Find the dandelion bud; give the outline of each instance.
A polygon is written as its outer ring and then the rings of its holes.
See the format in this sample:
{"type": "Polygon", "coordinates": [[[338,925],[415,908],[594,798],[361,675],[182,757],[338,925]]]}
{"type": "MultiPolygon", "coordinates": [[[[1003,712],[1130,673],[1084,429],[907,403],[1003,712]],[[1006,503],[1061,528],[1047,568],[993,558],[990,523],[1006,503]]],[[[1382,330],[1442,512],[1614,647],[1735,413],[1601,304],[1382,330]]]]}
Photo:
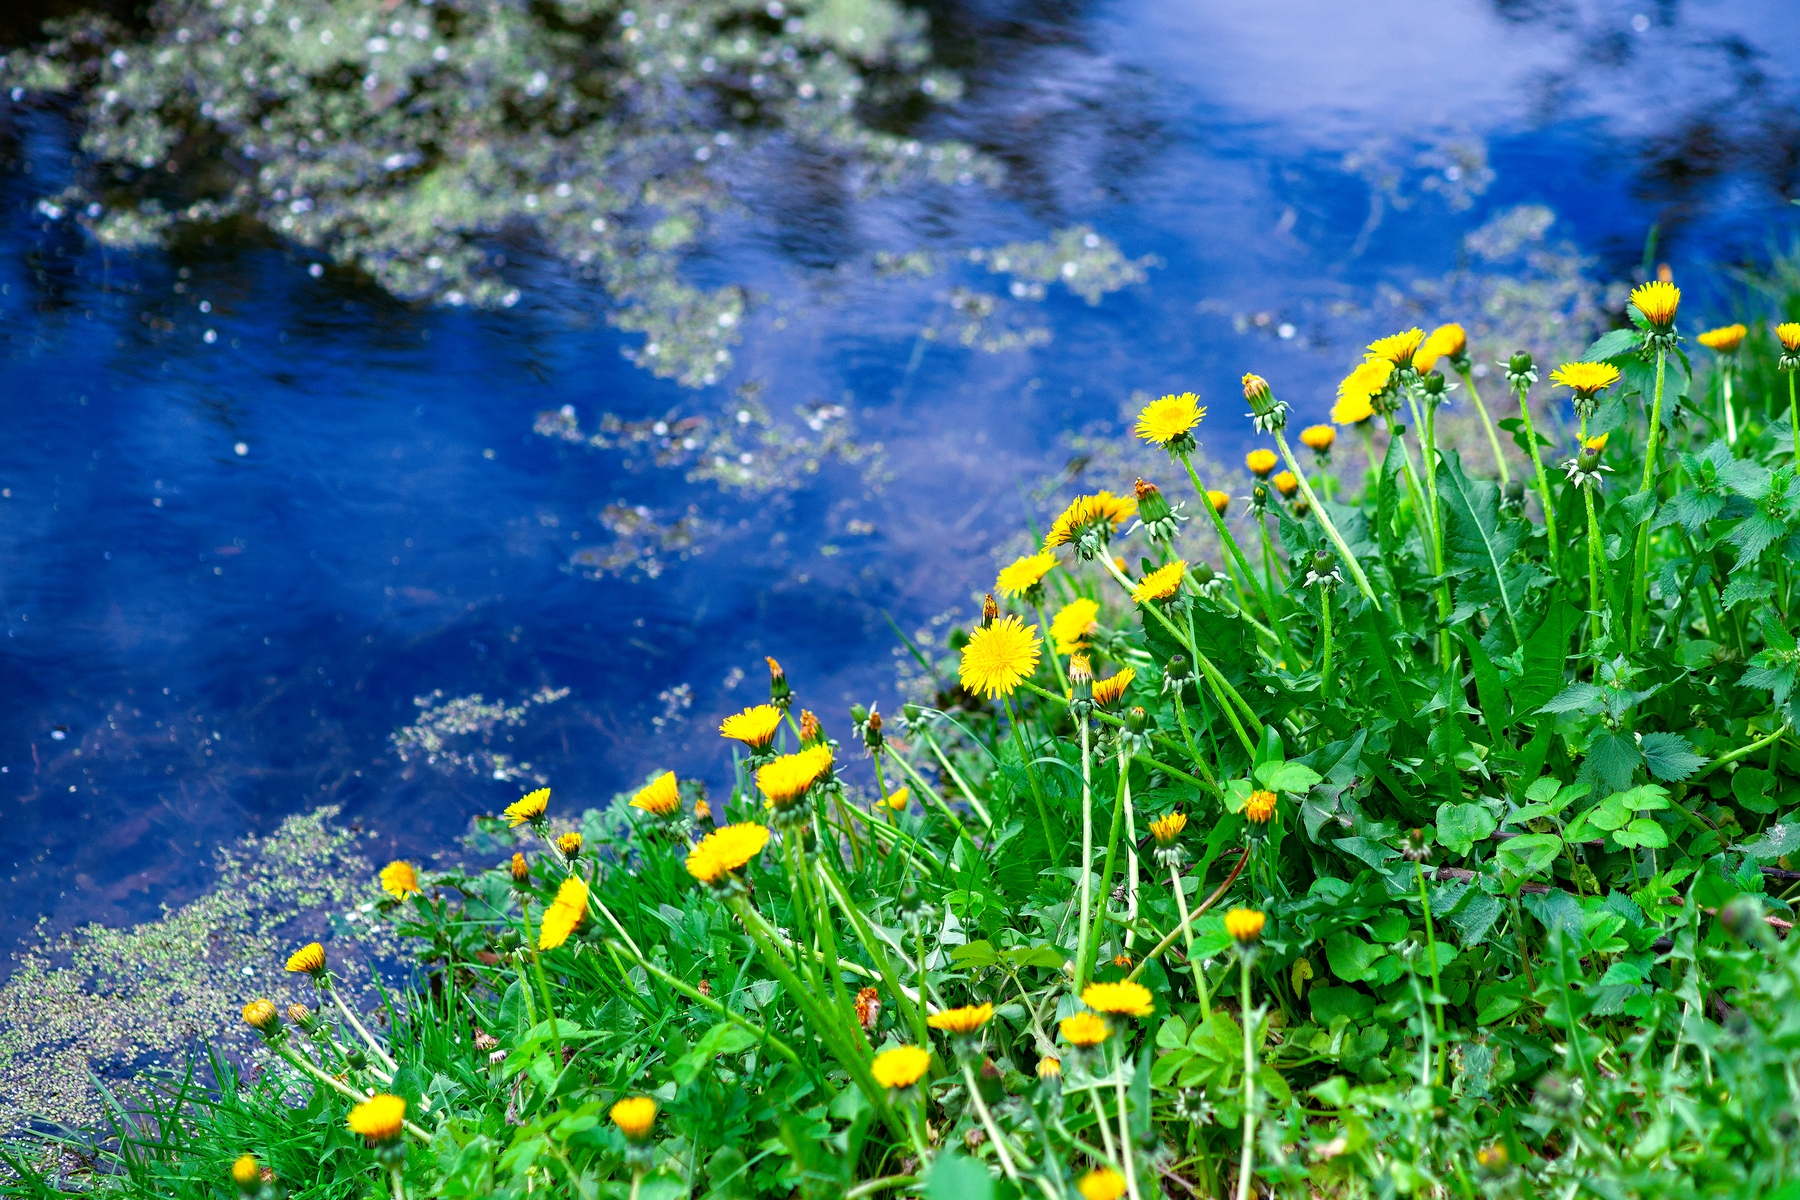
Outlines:
{"type": "Polygon", "coordinates": [[[657,1114],[657,1104],[651,1097],[635,1096],[623,1099],[614,1104],[609,1113],[610,1120],[630,1142],[640,1143],[648,1138],[653,1128],[657,1114]]]}
{"type": "Polygon", "coordinates": [[[1490,1179],[1503,1177],[1510,1168],[1509,1154],[1503,1144],[1495,1143],[1476,1152],[1476,1162],[1479,1172],[1490,1179]]]}
{"type": "Polygon", "coordinates": [[[909,725],[917,723],[920,718],[922,710],[916,703],[908,702],[902,706],[902,714],[904,719],[909,725]]]}
{"type": "Polygon", "coordinates": [[[1270,821],[1276,811],[1278,799],[1276,792],[1265,790],[1256,790],[1251,792],[1243,811],[1246,819],[1254,825],[1265,825],[1270,821]]]}
{"type": "Polygon", "coordinates": [[[362,1135],[371,1147],[394,1142],[399,1138],[403,1127],[407,1101],[400,1097],[383,1093],[355,1106],[347,1117],[347,1126],[351,1132],[362,1135]]]}
{"type": "Polygon", "coordinates": [[[825,740],[821,724],[816,715],[812,711],[803,709],[800,724],[799,733],[800,743],[803,748],[813,746],[825,740]]]}
{"type": "Polygon", "coordinates": [[[1241,380],[1245,399],[1253,404],[1266,401],[1270,394],[1270,387],[1265,379],[1252,373],[1246,373],[1241,380]]]}
{"type": "Polygon", "coordinates": [[[296,1002],[289,1005],[286,1011],[286,1015],[291,1022],[303,1030],[310,1030],[315,1018],[311,1010],[303,1003],[296,1002]]]}
{"type": "Polygon", "coordinates": [[[245,1195],[249,1195],[260,1188],[262,1181],[261,1169],[254,1155],[247,1153],[238,1158],[232,1165],[231,1172],[233,1180],[245,1195]]]}
{"type": "Polygon", "coordinates": [[[1515,476],[1508,479],[1504,492],[1504,499],[1509,506],[1516,508],[1522,506],[1524,502],[1526,487],[1525,480],[1521,477],[1515,476]]]}
{"type": "Polygon", "coordinates": [[[874,752],[882,749],[884,744],[883,721],[879,712],[871,712],[864,726],[864,742],[869,751],[874,752]]]}
{"type": "Polygon", "coordinates": [[[1062,1073],[1061,1059],[1047,1055],[1039,1059],[1035,1072],[1040,1080],[1050,1080],[1059,1079],[1062,1073]]]}
{"type": "Polygon", "coordinates": [[[1298,490],[1299,483],[1297,478],[1291,471],[1282,471],[1274,477],[1272,481],[1278,492],[1285,498],[1291,498],[1298,490]]]}
{"type": "Polygon", "coordinates": [[[524,887],[529,881],[529,866],[525,857],[522,853],[516,853],[511,857],[510,869],[511,878],[515,886],[524,887]]]}
{"type": "Polygon", "coordinates": [[[1266,509],[1269,497],[1268,487],[1259,483],[1253,486],[1251,496],[1251,510],[1253,515],[1262,515],[1266,509]]]}
{"type": "Polygon", "coordinates": [[[999,616],[999,610],[996,602],[992,594],[988,593],[984,597],[982,614],[980,627],[985,629],[992,625],[999,616]]]}
{"type": "Polygon", "coordinates": [[[1225,932],[1241,945],[1250,945],[1259,940],[1266,923],[1266,915],[1260,911],[1243,908],[1235,908],[1226,914],[1224,921],[1225,932]]]}
{"type": "Polygon", "coordinates": [[[1275,452],[1266,448],[1260,448],[1247,453],[1245,460],[1246,468],[1258,478],[1266,478],[1279,463],[1279,458],[1275,452]]]}
{"type": "Polygon", "coordinates": [[[1505,365],[1507,382],[1515,391],[1522,390],[1536,383],[1538,378],[1530,353],[1524,350],[1514,351],[1505,365]]]}
{"type": "Polygon", "coordinates": [[[244,1006],[240,1013],[246,1024],[260,1032],[267,1034],[279,1028],[279,1014],[274,1004],[266,999],[257,999],[244,1006]]]}
{"type": "Polygon", "coordinates": [[[1230,502],[1230,497],[1226,492],[1216,489],[1208,489],[1207,494],[1207,499],[1215,511],[1222,516],[1227,512],[1230,502]]]}
{"type": "Polygon", "coordinates": [[[581,851],[583,843],[582,834],[576,831],[569,831],[559,836],[556,841],[556,846],[565,858],[572,861],[578,857],[581,851]]]}
{"type": "Polygon", "coordinates": [[[791,706],[792,692],[782,667],[773,657],[765,657],[770,673],[770,702],[785,712],[791,706]]]}
{"type": "Polygon", "coordinates": [[[882,1006],[877,989],[873,987],[866,987],[859,990],[855,999],[855,1010],[859,1025],[866,1032],[873,1032],[880,1018],[882,1006]]]}
{"type": "Polygon", "coordinates": [[[1185,655],[1177,654],[1170,657],[1165,667],[1164,672],[1165,678],[1174,681],[1184,681],[1192,676],[1189,662],[1185,655]]]}
{"type": "Polygon", "coordinates": [[[1510,358],[1508,365],[1508,370],[1514,373],[1523,373],[1531,370],[1533,366],[1532,356],[1526,351],[1521,350],[1514,353],[1510,358]]]}
{"type": "Polygon", "coordinates": [[[1302,443],[1314,451],[1321,461],[1328,460],[1330,451],[1335,443],[1335,427],[1327,423],[1304,428],[1299,436],[1302,443]]]}
{"type": "Polygon", "coordinates": [[[1783,351],[1778,360],[1778,369],[1783,372],[1792,373],[1800,369],[1800,323],[1788,322],[1778,325],[1775,331],[1783,351]]]}
{"type": "Polygon", "coordinates": [[[1144,734],[1149,727],[1149,719],[1146,709],[1140,706],[1134,706],[1126,712],[1125,726],[1128,732],[1139,735],[1144,734]]]}
{"type": "Polygon", "coordinates": [[[698,822],[711,822],[711,811],[709,803],[703,798],[696,801],[694,808],[694,819],[698,822]]]}
{"type": "Polygon", "coordinates": [[[861,704],[853,704],[850,709],[850,714],[855,725],[860,726],[869,720],[870,710],[861,704]]]}
{"type": "Polygon", "coordinates": [[[902,886],[897,898],[898,907],[901,912],[909,915],[917,913],[923,906],[923,894],[916,882],[909,879],[902,886]]]}

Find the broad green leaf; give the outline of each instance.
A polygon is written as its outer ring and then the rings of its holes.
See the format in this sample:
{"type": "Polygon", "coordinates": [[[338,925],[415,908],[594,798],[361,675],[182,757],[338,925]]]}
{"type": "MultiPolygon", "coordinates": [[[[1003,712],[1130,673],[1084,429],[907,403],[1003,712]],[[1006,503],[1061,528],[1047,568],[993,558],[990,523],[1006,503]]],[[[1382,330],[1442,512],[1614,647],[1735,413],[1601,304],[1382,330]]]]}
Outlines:
{"type": "Polygon", "coordinates": [[[1613,837],[1621,846],[1634,847],[1666,848],[1669,844],[1666,832],[1660,824],[1651,818],[1635,818],[1624,828],[1614,832],[1613,837]]]}
{"type": "Polygon", "coordinates": [[[1570,683],[1556,695],[1537,710],[1542,713],[1555,714],[1585,710],[1602,698],[1602,691],[1599,686],[1586,682],[1570,683]]]}
{"type": "Polygon", "coordinates": [[[1603,335],[1582,352],[1580,361],[1596,363],[1628,355],[1636,355],[1642,343],[1643,334],[1635,329],[1617,329],[1603,335]]]}
{"type": "Polygon", "coordinates": [[[1800,824],[1778,824],[1762,833],[1759,837],[1737,848],[1752,860],[1763,864],[1772,863],[1783,857],[1800,852],[1800,824]]]}
{"type": "Polygon", "coordinates": [[[1523,672],[1511,688],[1511,705],[1513,712],[1522,715],[1535,712],[1565,687],[1564,667],[1572,637],[1583,619],[1583,614],[1566,600],[1558,599],[1551,604],[1545,618],[1526,640],[1523,650],[1523,672]]]}
{"type": "MultiPolygon", "coordinates": [[[[1491,599],[1504,617],[1515,643],[1523,642],[1518,609],[1523,599],[1522,584],[1508,565],[1524,539],[1522,524],[1501,514],[1499,485],[1483,480],[1470,480],[1463,472],[1456,450],[1441,453],[1437,476],[1440,502],[1445,516],[1444,542],[1451,569],[1472,572],[1479,585],[1472,589],[1480,599],[1491,599]]],[[[1469,580],[1458,587],[1459,602],[1471,589],[1469,580]]]]}
{"type": "Polygon", "coordinates": [[[1372,965],[1387,953],[1386,948],[1368,943],[1346,931],[1338,931],[1327,940],[1326,951],[1327,959],[1334,974],[1346,982],[1361,982],[1370,978],[1372,965]]]}
{"type": "Polygon", "coordinates": [[[931,1164],[926,1177],[926,1195],[929,1200],[993,1200],[994,1190],[992,1177],[984,1166],[966,1157],[953,1147],[948,1147],[938,1154],[931,1164]]]}
{"type": "Polygon", "coordinates": [[[1773,812],[1777,805],[1767,794],[1774,781],[1774,776],[1768,771],[1758,768],[1740,768],[1732,778],[1731,782],[1733,797],[1739,805],[1749,811],[1765,815],[1773,812]]]}
{"type": "Polygon", "coordinates": [[[1475,842],[1483,840],[1495,831],[1499,823],[1486,806],[1478,803],[1444,804],[1439,805],[1436,811],[1436,829],[1438,842],[1455,855],[1466,856],[1475,842]]]}
{"type": "Polygon", "coordinates": [[[1582,775],[1596,780],[1613,791],[1622,791],[1629,787],[1635,770],[1643,764],[1643,755],[1636,742],[1627,732],[1602,729],[1591,738],[1581,770],[1582,775]]]}
{"type": "Polygon", "coordinates": [[[1503,866],[1520,875],[1531,875],[1543,870],[1555,859],[1562,849],[1562,838],[1553,834],[1529,834],[1507,840],[1499,845],[1497,856],[1503,866]]]}
{"type": "Polygon", "coordinates": [[[1269,762],[1256,767],[1255,775],[1267,790],[1303,795],[1315,784],[1321,781],[1321,776],[1314,770],[1298,763],[1284,762],[1269,762]]]}
{"type": "Polygon", "coordinates": [[[962,966],[978,969],[998,965],[999,957],[991,943],[985,940],[977,940],[954,948],[951,952],[952,959],[962,966]]]}

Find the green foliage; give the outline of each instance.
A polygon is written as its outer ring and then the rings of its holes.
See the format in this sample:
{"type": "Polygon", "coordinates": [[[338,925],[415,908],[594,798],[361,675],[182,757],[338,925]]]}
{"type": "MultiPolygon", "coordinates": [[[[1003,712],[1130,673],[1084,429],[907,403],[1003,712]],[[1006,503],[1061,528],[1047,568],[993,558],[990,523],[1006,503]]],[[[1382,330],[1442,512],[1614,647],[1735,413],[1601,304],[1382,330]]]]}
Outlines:
{"type": "MultiPolygon", "coordinates": [[[[1391,445],[1359,501],[1268,502],[1267,579],[1242,579],[1230,554],[1167,600],[1131,601],[1123,561],[1155,569],[1173,550],[1128,525],[1068,529],[1069,558],[1011,607],[1031,622],[1080,597],[1102,605],[1079,662],[1049,650],[1002,699],[964,691],[957,671],[992,649],[983,627],[954,631],[946,658],[911,646],[932,694],[894,714],[788,715],[774,747],[751,750],[717,797],[686,780],[677,811],[660,816],[624,797],[580,817],[581,856],[553,849],[559,825],[486,823],[472,849],[489,867],[427,875],[425,893],[380,902],[420,969],[372,1041],[333,1019],[272,1035],[253,1079],[230,1067],[117,1104],[79,1172],[43,1142],[12,1190],[83,1186],[135,1195],[220,1195],[235,1156],[254,1152],[297,1194],[336,1196],[388,1188],[435,1196],[1074,1196],[1117,1169],[1129,1194],[1452,1195],[1788,1197],[1800,1189],[1800,954],[1786,943],[1800,850],[1791,474],[1785,399],[1754,342],[1737,368],[1731,443],[1719,388],[1690,386],[1686,360],[1662,348],[1670,444],[1644,477],[1648,334],[1627,329],[1596,350],[1634,365],[1589,419],[1614,422],[1600,472],[1565,466],[1547,488],[1561,544],[1522,499],[1388,418],[1435,404],[1436,388],[1406,372],[1376,404],[1391,445]],[[404,1096],[412,1122],[398,1184],[343,1127],[351,1103],[373,1089],[404,1096]],[[833,747],[833,767],[794,798],[756,773],[801,742],[833,747]],[[722,842],[693,843],[717,825],[757,823],[774,835],[719,867],[695,870],[722,842]],[[657,1121],[641,1142],[611,1114],[627,1096],[654,1098],[657,1121]],[[917,1081],[880,1054],[908,1045],[931,1051],[917,1081]],[[1108,1029],[1096,1046],[1081,1030],[1097,1009],[1108,1029]]],[[[779,676],[771,696],[807,703],[806,681],[779,676]]]]}

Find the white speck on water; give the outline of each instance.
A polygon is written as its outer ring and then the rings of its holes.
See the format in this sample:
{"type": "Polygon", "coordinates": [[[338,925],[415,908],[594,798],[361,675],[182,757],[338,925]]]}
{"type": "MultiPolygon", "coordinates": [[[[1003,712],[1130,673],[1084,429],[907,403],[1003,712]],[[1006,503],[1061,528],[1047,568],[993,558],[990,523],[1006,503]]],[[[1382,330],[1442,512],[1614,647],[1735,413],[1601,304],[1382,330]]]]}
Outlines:
{"type": "Polygon", "coordinates": [[[234,452],[240,457],[248,454],[249,448],[246,442],[240,441],[234,444],[234,452]]]}

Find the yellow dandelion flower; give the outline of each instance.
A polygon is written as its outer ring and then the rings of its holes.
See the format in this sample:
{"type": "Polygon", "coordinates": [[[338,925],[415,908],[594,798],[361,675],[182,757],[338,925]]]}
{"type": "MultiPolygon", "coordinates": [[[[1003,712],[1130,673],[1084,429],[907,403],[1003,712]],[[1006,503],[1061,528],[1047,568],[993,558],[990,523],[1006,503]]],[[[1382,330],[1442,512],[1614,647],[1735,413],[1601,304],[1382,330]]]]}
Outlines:
{"type": "Polygon", "coordinates": [[[379,880],[383,889],[397,900],[404,900],[409,896],[420,892],[418,876],[415,868],[408,861],[396,860],[384,867],[379,874],[379,880]]]}
{"type": "Polygon", "coordinates": [[[757,786],[774,807],[785,808],[799,800],[811,786],[828,773],[832,766],[832,748],[822,743],[776,759],[760,767],[756,773],[757,786]]]}
{"type": "Polygon", "coordinates": [[[1153,1010],[1152,995],[1145,986],[1129,981],[1089,984],[1082,993],[1082,1002],[1096,1011],[1118,1015],[1142,1017],[1150,1015],[1153,1010]]]}
{"type": "Polygon", "coordinates": [[[1117,702],[1123,695],[1135,677],[1135,669],[1128,666],[1107,679],[1094,681],[1092,689],[1092,699],[1101,706],[1106,708],[1117,702]]]}
{"type": "Polygon", "coordinates": [[[742,823],[718,829],[706,835],[689,853],[686,860],[686,868],[693,877],[703,883],[712,884],[720,883],[760,854],[770,838],[770,831],[758,823],[742,823]]]}
{"type": "Polygon", "coordinates": [[[1041,642],[1035,625],[1027,626],[1017,617],[1009,615],[973,633],[961,652],[959,679],[965,690],[991,699],[1010,694],[1035,672],[1039,661],[1041,642]]]}
{"type": "Polygon", "coordinates": [[[1151,833],[1157,844],[1165,846],[1171,844],[1182,833],[1187,823],[1187,818],[1184,813],[1175,812],[1151,821],[1149,828],[1151,833]]]}
{"type": "Polygon", "coordinates": [[[558,837],[555,844],[565,858],[572,859],[578,856],[583,846],[583,835],[577,831],[568,831],[558,837]]]}
{"type": "Polygon", "coordinates": [[[1777,325],[1775,333],[1783,349],[1791,353],[1800,351],[1800,323],[1788,322],[1777,325]]]}
{"type": "Polygon", "coordinates": [[[894,1089],[910,1087],[923,1077],[929,1067],[930,1051],[915,1045],[902,1045],[888,1049],[876,1055],[870,1066],[870,1073],[877,1083],[887,1088],[894,1089]]]}
{"type": "Polygon", "coordinates": [[[666,771],[659,776],[635,794],[629,805],[659,817],[667,817],[679,810],[680,800],[677,779],[674,771],[666,771]]]}
{"type": "Polygon", "coordinates": [[[1583,398],[1589,398],[1617,382],[1621,376],[1619,370],[1609,363],[1572,362],[1564,364],[1551,372],[1551,381],[1570,388],[1583,398]]]}
{"type": "Polygon", "coordinates": [[[546,811],[551,789],[546,787],[535,790],[527,794],[504,810],[503,815],[508,818],[510,826],[514,827],[541,819],[546,811]]]}
{"type": "Polygon", "coordinates": [[[522,853],[514,852],[509,865],[510,874],[515,884],[522,885],[529,880],[529,866],[525,857],[522,853]]]}
{"type": "Polygon", "coordinates": [[[1466,345],[1466,333],[1459,324],[1447,324],[1434,329],[1413,354],[1412,361],[1414,370],[1422,374],[1431,371],[1439,358],[1454,357],[1462,352],[1466,345]]]}
{"type": "Polygon", "coordinates": [[[1333,406],[1330,414],[1333,421],[1340,425],[1355,425],[1374,417],[1374,410],[1370,395],[1351,395],[1339,399],[1333,406]]]}
{"type": "Polygon", "coordinates": [[[645,1140],[653,1129],[658,1110],[655,1100],[646,1096],[631,1096],[618,1101],[610,1108],[609,1115],[612,1122],[629,1141],[639,1142],[645,1140]]]}
{"type": "Polygon", "coordinates": [[[1210,488],[1207,492],[1207,499],[1217,513],[1223,516],[1228,510],[1230,503],[1230,496],[1224,491],[1210,488]]]}
{"type": "Polygon", "coordinates": [[[1112,961],[1115,966],[1121,969],[1130,969],[1135,961],[1130,953],[1122,953],[1115,955],[1112,961]]]}
{"type": "Polygon", "coordinates": [[[232,1178],[242,1189],[251,1190],[261,1183],[261,1171],[257,1160],[253,1154],[246,1153],[238,1158],[233,1164],[231,1171],[232,1178]]]}
{"type": "Polygon", "coordinates": [[[1051,636],[1058,652],[1067,654],[1075,652],[1098,627],[1099,604],[1091,599],[1079,598],[1060,608],[1051,621],[1051,636]]]}
{"type": "Polygon", "coordinates": [[[279,1021],[279,1014],[274,1004],[266,999],[257,999],[244,1006],[241,1011],[241,1015],[246,1024],[260,1031],[266,1031],[279,1021]]]}
{"type": "Polygon", "coordinates": [[[1038,584],[1056,564],[1056,556],[1048,550],[1022,557],[1000,570],[993,590],[1002,596],[1010,598],[1022,596],[1038,584]]]}
{"type": "Polygon", "coordinates": [[[1140,414],[1135,432],[1139,438],[1164,447],[1187,437],[1203,418],[1207,409],[1198,403],[1199,397],[1190,391],[1176,395],[1167,395],[1146,405],[1140,414]]]}
{"type": "Polygon", "coordinates": [[[1277,806],[1277,795],[1274,791],[1256,790],[1250,794],[1243,811],[1246,819],[1255,824],[1265,824],[1272,818],[1277,806]]]}
{"type": "Polygon", "coordinates": [[[902,786],[879,802],[894,812],[904,811],[908,805],[910,797],[910,791],[908,787],[902,786]]]}
{"type": "Polygon", "coordinates": [[[1279,464],[1279,458],[1275,451],[1265,448],[1259,448],[1247,453],[1244,464],[1257,478],[1265,478],[1279,464]]]}
{"type": "Polygon", "coordinates": [[[1630,293],[1630,301],[1652,326],[1660,330],[1666,330],[1672,327],[1676,317],[1680,299],[1680,290],[1674,284],[1661,280],[1655,280],[1640,285],[1630,293]]]}
{"type": "Polygon", "coordinates": [[[1106,1040],[1111,1031],[1104,1019],[1090,1012],[1080,1012],[1063,1019],[1059,1024],[1059,1034],[1063,1040],[1073,1045],[1087,1047],[1098,1045],[1106,1040]]]}
{"type": "Polygon", "coordinates": [[[1232,909],[1224,918],[1224,926],[1227,934],[1240,943],[1253,942],[1259,938],[1265,926],[1266,916],[1260,911],[1240,907],[1232,909]]]}
{"type": "Polygon", "coordinates": [[[761,704],[726,717],[721,724],[720,732],[723,737],[738,741],[756,750],[764,749],[771,744],[782,722],[783,716],[781,709],[771,704],[761,704]]]}
{"type": "Polygon", "coordinates": [[[1298,478],[1290,471],[1282,471],[1274,477],[1272,481],[1277,490],[1284,498],[1293,496],[1298,489],[1298,478]]]}
{"type": "Polygon", "coordinates": [[[310,974],[320,971],[324,968],[326,960],[325,950],[320,943],[314,942],[301,947],[286,960],[285,968],[288,972],[310,974]]]}
{"type": "Polygon", "coordinates": [[[1585,449],[1596,455],[1604,451],[1609,439],[1609,433],[1603,433],[1589,438],[1584,443],[1585,449]]]}
{"type": "Polygon", "coordinates": [[[1696,339],[1703,345],[1722,355],[1733,355],[1740,347],[1748,332],[1747,327],[1742,324],[1735,324],[1703,332],[1696,339]]]}
{"type": "Polygon", "coordinates": [[[368,1100],[355,1106],[348,1115],[347,1124],[350,1131],[364,1137],[372,1144],[389,1142],[398,1137],[402,1129],[406,1108],[405,1099],[394,1095],[384,1093],[375,1095],[368,1100]]]}
{"type": "Polygon", "coordinates": [[[1078,1189],[1084,1200],[1118,1200],[1125,1195],[1127,1188],[1124,1178],[1117,1172],[1108,1167],[1100,1167],[1085,1174],[1078,1183],[1078,1189]]]}
{"type": "Polygon", "coordinates": [[[1167,600],[1177,593],[1186,569],[1186,561],[1177,559],[1145,575],[1132,592],[1132,599],[1140,604],[1155,600],[1167,600]]]}
{"type": "Polygon", "coordinates": [[[1062,1066],[1060,1058],[1053,1056],[1047,1055],[1039,1059],[1036,1069],[1037,1076],[1041,1079],[1051,1079],[1060,1078],[1062,1071],[1062,1066]]]}
{"type": "Polygon", "coordinates": [[[538,948],[544,950],[558,948],[582,924],[587,912],[588,888],[580,878],[572,875],[563,881],[555,898],[543,915],[538,948]]]}
{"type": "Polygon", "coordinates": [[[1378,339],[1367,347],[1367,352],[1370,357],[1388,362],[1395,368],[1409,364],[1426,337],[1421,329],[1414,327],[1399,333],[1378,339]]]}
{"type": "Polygon", "coordinates": [[[1043,543],[1046,549],[1073,543],[1085,528],[1107,521],[1114,532],[1128,519],[1137,513],[1136,497],[1121,497],[1104,490],[1091,495],[1076,497],[1055,520],[1043,543]]]}
{"type": "Polygon", "coordinates": [[[1300,432],[1300,439],[1303,444],[1317,453],[1323,454],[1331,449],[1335,442],[1336,434],[1333,425],[1321,424],[1307,427],[1300,432]]]}
{"type": "Polygon", "coordinates": [[[992,1003],[985,1003],[941,1010],[928,1018],[928,1024],[932,1028],[955,1035],[970,1035],[976,1033],[991,1019],[994,1010],[992,1003]]]}

